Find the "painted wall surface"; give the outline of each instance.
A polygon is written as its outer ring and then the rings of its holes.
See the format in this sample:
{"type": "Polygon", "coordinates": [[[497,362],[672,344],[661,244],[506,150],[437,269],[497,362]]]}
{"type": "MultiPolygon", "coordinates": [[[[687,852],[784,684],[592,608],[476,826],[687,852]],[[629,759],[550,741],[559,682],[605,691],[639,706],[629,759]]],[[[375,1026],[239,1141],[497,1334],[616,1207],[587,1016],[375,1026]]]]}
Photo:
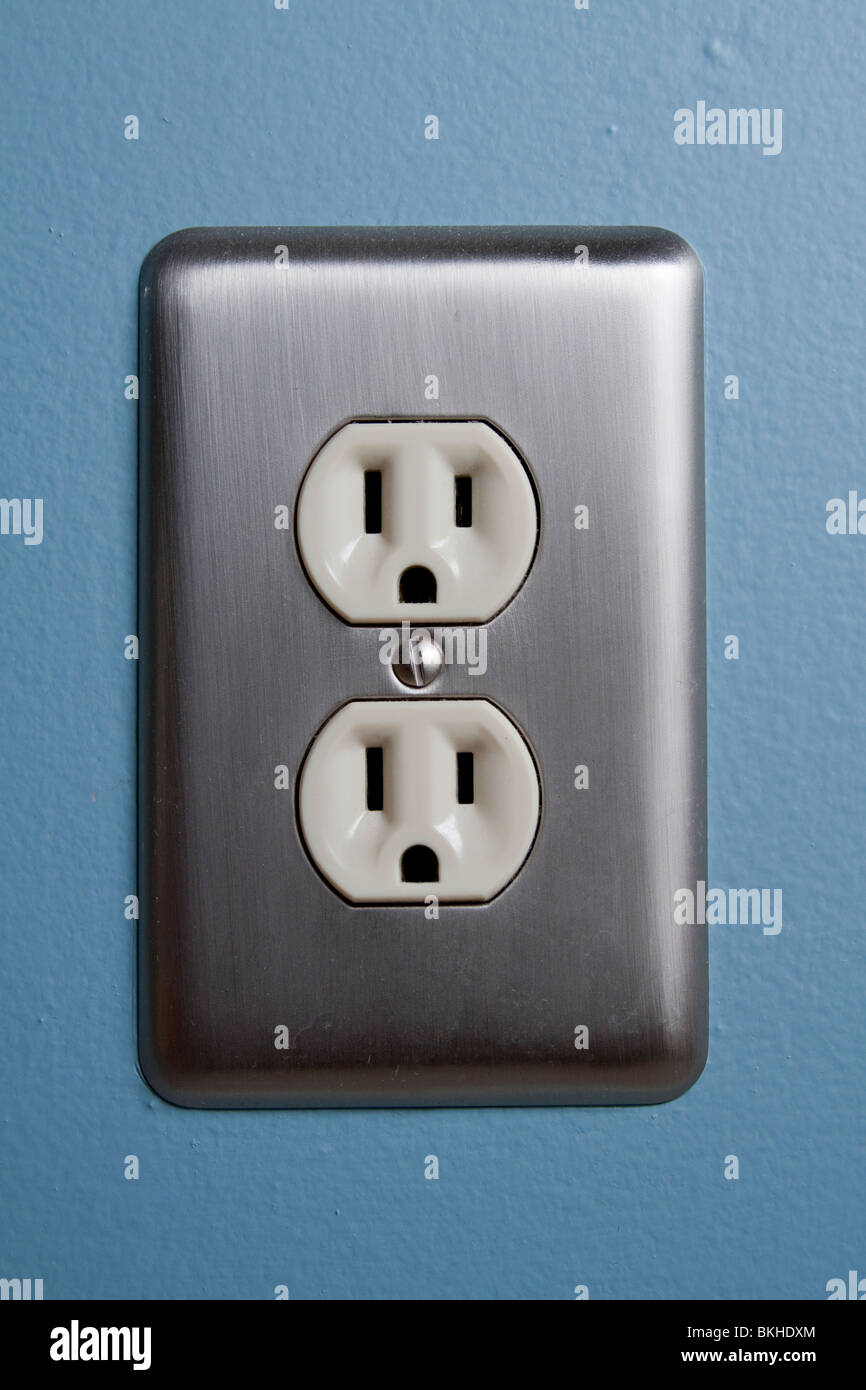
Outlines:
{"type": "Polygon", "coordinates": [[[45,1297],[270,1298],[282,1283],[294,1298],[573,1298],[577,1284],[603,1298],[825,1298],[828,1279],[866,1268],[862,1220],[864,837],[866,766],[866,534],[830,534],[827,502],[866,490],[862,445],[863,34],[856,0],[665,0],[471,0],[200,0],[196,3],[6,0],[5,27],[0,496],[43,500],[43,538],[0,534],[2,1089],[0,1276],[43,1277],[45,1297]],[[134,932],[123,902],[135,889],[135,662],[124,659],[124,637],[136,631],[136,403],[124,391],[136,367],[136,277],[143,255],[164,234],[189,224],[639,223],[668,225],[693,243],[706,266],[711,885],[783,890],[782,931],[751,925],[711,927],[712,1037],[708,1070],[689,1095],[663,1108],[441,1112],[197,1113],[165,1105],[141,1081],[135,1065],[134,932]],[[675,111],[709,107],[782,109],[782,146],[677,143],[675,111]],[[439,1180],[424,1178],[428,1154],[439,1157],[439,1180]],[[439,140],[424,138],[428,115],[439,116],[439,140]]]}

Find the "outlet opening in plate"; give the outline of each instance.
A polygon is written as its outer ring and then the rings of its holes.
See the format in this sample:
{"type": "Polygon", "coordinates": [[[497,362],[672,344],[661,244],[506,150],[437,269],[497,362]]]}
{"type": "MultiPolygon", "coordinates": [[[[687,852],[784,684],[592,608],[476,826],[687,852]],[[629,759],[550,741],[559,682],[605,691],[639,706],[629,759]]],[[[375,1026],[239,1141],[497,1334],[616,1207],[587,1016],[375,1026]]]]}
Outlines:
{"type": "Polygon", "coordinates": [[[455,523],[458,528],[472,527],[472,477],[467,475],[460,475],[455,477],[455,523]]]}
{"type": "Polygon", "coordinates": [[[383,749],[379,747],[366,747],[366,801],[367,809],[373,811],[382,811],[384,804],[384,776],[383,749]]]}
{"type": "Polygon", "coordinates": [[[474,804],[474,754],[470,752],[458,752],[456,756],[457,766],[457,798],[458,804],[474,804]]]}
{"type": "Polygon", "coordinates": [[[430,847],[420,844],[409,847],[401,856],[401,876],[404,882],[427,883],[434,883],[439,881],[439,864],[437,855],[430,847]]]}
{"type": "Polygon", "coordinates": [[[407,567],[401,574],[399,584],[399,595],[401,603],[412,604],[435,603],[437,599],[437,584],[435,576],[427,567],[418,565],[407,567]]]}
{"type": "Polygon", "coordinates": [[[364,526],[366,534],[382,534],[382,470],[367,469],[364,473],[364,526]]]}

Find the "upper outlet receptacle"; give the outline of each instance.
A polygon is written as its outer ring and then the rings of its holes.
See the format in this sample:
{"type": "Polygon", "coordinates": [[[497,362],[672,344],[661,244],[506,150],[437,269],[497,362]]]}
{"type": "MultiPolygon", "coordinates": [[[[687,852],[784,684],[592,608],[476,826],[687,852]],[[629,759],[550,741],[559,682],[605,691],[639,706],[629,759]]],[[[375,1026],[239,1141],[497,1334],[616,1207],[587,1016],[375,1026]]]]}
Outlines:
{"type": "Polygon", "coordinates": [[[304,567],[319,595],[351,625],[406,621],[476,623],[488,621],[512,599],[530,568],[538,537],[538,508],[526,465],[506,438],[485,421],[382,421],[350,422],[331,436],[315,456],[300,487],[297,510],[298,544],[304,567]]]}

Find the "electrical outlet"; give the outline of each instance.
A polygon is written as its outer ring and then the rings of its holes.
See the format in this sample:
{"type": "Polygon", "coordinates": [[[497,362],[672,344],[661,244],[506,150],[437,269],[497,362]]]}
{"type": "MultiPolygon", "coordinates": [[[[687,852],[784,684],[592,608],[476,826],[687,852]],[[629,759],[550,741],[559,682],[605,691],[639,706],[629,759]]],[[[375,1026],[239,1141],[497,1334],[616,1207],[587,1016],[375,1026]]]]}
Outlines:
{"type": "Polygon", "coordinates": [[[705,1062],[707,1027],[706,927],[677,924],[675,895],[706,880],[702,275],[695,253],[669,231],[564,227],[463,229],[196,229],[166,238],[148,256],[141,274],[140,1057],[145,1078],[165,1099],[191,1106],[423,1105],[640,1103],[672,1099],[693,1082],[705,1062]]]}
{"type": "Polygon", "coordinates": [[[353,903],[426,903],[432,895],[441,904],[490,901],[514,878],[528,854],[537,830],[540,806],[538,775],[529,747],[517,726],[488,700],[397,700],[351,702],[333,715],[315,737],[302,768],[298,795],[299,828],[313,861],[328,882],[353,903]]]}
{"type": "Polygon", "coordinates": [[[535,550],[538,530],[537,508],[528,472],[513,447],[486,421],[370,421],[345,424],[327,441],[314,460],[301,487],[297,511],[298,544],[307,573],[323,598],[348,622],[482,622],[490,619],[511,600],[526,576],[535,550]]]}

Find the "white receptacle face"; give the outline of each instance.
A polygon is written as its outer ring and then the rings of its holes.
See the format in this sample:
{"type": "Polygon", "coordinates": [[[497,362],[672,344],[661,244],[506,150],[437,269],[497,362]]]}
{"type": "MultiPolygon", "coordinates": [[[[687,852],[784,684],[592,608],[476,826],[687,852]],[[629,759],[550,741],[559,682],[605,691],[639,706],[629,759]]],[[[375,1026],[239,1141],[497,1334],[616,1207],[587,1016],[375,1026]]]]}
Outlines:
{"type": "Polygon", "coordinates": [[[321,596],[349,623],[400,622],[486,622],[511,600],[528,572],[538,539],[538,514],[534,490],[520,456],[494,428],[481,421],[377,421],[349,423],[332,436],[315,457],[300,488],[297,512],[298,543],[306,571],[321,596]]]}
{"type": "Polygon", "coordinates": [[[512,720],[488,699],[355,700],[335,713],[313,740],[302,768],[298,799],[301,830],[310,856],[325,879],[350,902],[422,903],[432,894],[444,903],[488,901],[504,888],[522,867],[535,838],[541,809],[537,765],[522,734],[512,720]]]}

